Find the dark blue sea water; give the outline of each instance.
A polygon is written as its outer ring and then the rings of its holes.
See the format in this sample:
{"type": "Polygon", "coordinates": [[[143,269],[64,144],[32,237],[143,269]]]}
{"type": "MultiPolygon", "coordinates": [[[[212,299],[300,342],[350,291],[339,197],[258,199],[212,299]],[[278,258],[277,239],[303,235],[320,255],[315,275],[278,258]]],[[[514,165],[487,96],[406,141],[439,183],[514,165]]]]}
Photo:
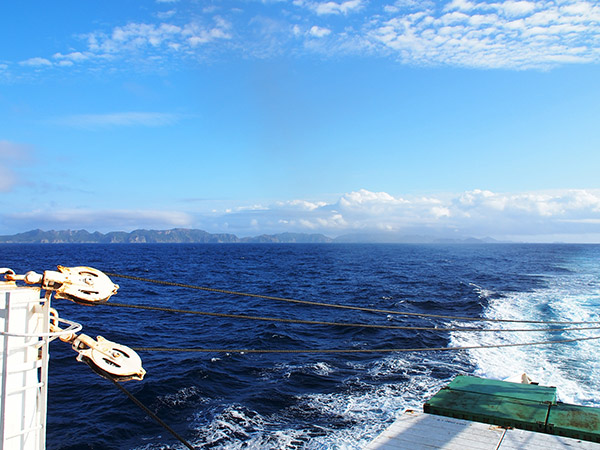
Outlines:
{"type": "MultiPolygon", "coordinates": [[[[88,265],[105,271],[188,284],[282,297],[402,311],[480,317],[543,320],[599,320],[600,290],[600,246],[584,245],[132,245],[0,245],[0,265],[22,272],[52,270],[59,264],[67,266],[88,265]]],[[[525,371],[540,383],[558,386],[561,400],[599,406],[600,372],[598,340],[555,346],[435,353],[311,354],[201,354],[140,352],[147,374],[143,381],[128,381],[124,386],[199,449],[360,449],[407,407],[419,409],[422,403],[455,375],[466,373],[503,378],[525,371]]],[[[595,335],[592,332],[478,334],[436,331],[407,331],[259,322],[95,306],[88,308],[57,299],[53,304],[63,317],[84,324],[83,332],[94,337],[98,335],[131,347],[180,347],[286,349],[320,349],[430,347],[519,342],[595,335]]],[[[63,342],[52,342],[51,351],[47,447],[51,450],[84,449],[171,449],[184,448],[108,382],[74,359],[76,354],[63,342]]],[[[462,325],[448,321],[340,310],[206,292],[115,278],[121,289],[110,301],[227,313],[329,321],[438,326],[462,325]]]]}

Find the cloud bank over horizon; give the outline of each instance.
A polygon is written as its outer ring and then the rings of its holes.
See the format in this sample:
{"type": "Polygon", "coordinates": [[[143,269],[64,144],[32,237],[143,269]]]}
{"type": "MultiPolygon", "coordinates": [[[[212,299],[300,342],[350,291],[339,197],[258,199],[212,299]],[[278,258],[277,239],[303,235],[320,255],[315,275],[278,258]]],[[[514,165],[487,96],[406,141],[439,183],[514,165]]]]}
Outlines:
{"type": "Polygon", "coordinates": [[[344,194],[334,202],[298,200],[281,201],[268,205],[249,205],[205,212],[142,210],[91,210],[87,209],[55,210],[40,210],[24,213],[9,213],[2,216],[2,222],[10,225],[10,229],[24,231],[35,228],[50,229],[86,229],[90,231],[130,231],[141,228],[163,229],[170,228],[200,228],[213,233],[224,232],[245,236],[286,232],[321,233],[332,237],[356,233],[395,233],[405,235],[421,235],[445,238],[490,237],[501,240],[536,242],[562,241],[569,242],[600,242],[600,189],[548,191],[504,194],[483,190],[475,190],[454,194],[403,197],[362,189],[344,194]]]}

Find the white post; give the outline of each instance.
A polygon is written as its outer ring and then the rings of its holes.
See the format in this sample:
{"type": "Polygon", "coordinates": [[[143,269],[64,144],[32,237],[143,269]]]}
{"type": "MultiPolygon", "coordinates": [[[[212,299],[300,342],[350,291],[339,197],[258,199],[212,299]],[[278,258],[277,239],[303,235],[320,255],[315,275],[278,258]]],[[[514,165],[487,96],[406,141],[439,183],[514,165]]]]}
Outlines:
{"type": "Polygon", "coordinates": [[[50,301],[40,297],[40,289],[32,287],[18,287],[9,282],[0,282],[0,373],[0,450],[41,450],[45,449],[46,425],[48,346],[48,337],[40,337],[38,334],[49,333],[49,321],[50,301]]]}

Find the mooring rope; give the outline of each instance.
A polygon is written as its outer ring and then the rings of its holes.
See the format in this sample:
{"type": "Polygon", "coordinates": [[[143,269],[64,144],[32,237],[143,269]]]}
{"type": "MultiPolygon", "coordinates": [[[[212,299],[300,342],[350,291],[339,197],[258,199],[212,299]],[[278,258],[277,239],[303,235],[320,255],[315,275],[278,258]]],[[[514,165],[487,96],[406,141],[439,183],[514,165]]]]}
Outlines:
{"type": "Polygon", "coordinates": [[[420,331],[455,332],[555,332],[599,330],[600,326],[590,327],[560,328],[537,328],[515,329],[448,327],[435,327],[413,326],[354,323],[292,319],[258,316],[221,313],[191,310],[180,309],[164,307],[139,305],[108,302],[100,305],[115,307],[146,310],[168,312],[182,314],[200,315],[204,316],[247,320],[251,320],[300,324],[350,327],[405,330],[420,331]]]}
{"type": "Polygon", "coordinates": [[[521,323],[555,325],[599,325],[600,321],[548,321],[516,319],[499,319],[445,315],[425,313],[407,312],[355,306],[335,304],[331,303],[287,298],[227,290],[180,283],[107,272],[103,272],[108,276],[146,282],[163,285],[185,288],[230,295],[241,296],[315,306],[367,312],[394,315],[462,321],[508,323],[521,323]]]}
{"type": "Polygon", "coordinates": [[[109,380],[120,390],[134,403],[141,409],[150,417],[170,433],[178,440],[185,445],[188,449],[193,450],[197,450],[191,444],[161,419],[147,407],[138,399],[126,389],[118,382],[114,379],[110,377],[104,377],[109,380]]]}
{"type": "Polygon", "coordinates": [[[390,353],[401,352],[408,353],[440,351],[461,351],[479,349],[488,349],[509,347],[530,346],[561,344],[583,341],[596,340],[600,339],[600,336],[567,339],[517,343],[480,345],[449,347],[404,348],[361,349],[243,349],[203,348],[178,348],[156,347],[132,347],[133,351],[148,352],[176,352],[199,353],[238,353],[242,354],[247,353],[291,353],[295,354],[304,353],[338,353],[342,354],[355,353],[390,353]]]}

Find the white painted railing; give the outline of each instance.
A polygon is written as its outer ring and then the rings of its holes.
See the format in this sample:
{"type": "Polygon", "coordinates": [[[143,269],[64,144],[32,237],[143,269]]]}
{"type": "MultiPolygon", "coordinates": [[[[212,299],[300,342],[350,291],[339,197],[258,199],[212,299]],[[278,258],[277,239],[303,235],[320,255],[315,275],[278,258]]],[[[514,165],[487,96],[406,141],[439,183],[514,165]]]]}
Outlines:
{"type": "Polygon", "coordinates": [[[48,349],[49,338],[49,321],[50,301],[40,297],[40,289],[35,287],[18,287],[8,282],[0,282],[0,450],[41,450],[45,449],[46,429],[48,349]]]}

